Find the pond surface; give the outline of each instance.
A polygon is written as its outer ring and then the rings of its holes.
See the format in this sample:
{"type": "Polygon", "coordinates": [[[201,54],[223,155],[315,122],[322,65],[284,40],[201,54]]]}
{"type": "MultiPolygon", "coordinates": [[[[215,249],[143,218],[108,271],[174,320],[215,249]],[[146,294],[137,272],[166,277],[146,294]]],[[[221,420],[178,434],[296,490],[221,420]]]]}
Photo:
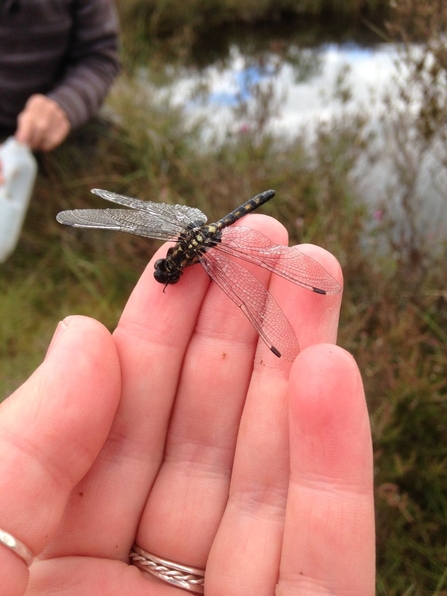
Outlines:
{"type": "MultiPolygon", "coordinates": [[[[184,70],[172,85],[167,88],[175,103],[184,107],[187,114],[211,116],[207,120],[215,132],[233,126],[250,125],[241,121],[235,123],[235,108],[243,102],[255,101],[256,90],[270,86],[271,115],[269,128],[278,134],[292,136],[299,132],[303,126],[310,128],[322,121],[329,120],[346,110],[346,104],[340,96],[340,87],[349,87],[350,105],[354,110],[366,106],[372,109],[372,101],[389,88],[395,71],[396,50],[393,46],[381,44],[374,48],[348,44],[342,45],[328,44],[319,47],[296,50],[296,64],[280,60],[276,54],[263,55],[258,64],[252,57],[247,58],[236,45],[230,48],[230,57],[222,64],[211,65],[200,71],[184,70]]],[[[293,50],[289,47],[289,57],[293,50]]]]}
{"type": "MultiPolygon", "coordinates": [[[[355,39],[344,38],[316,41],[309,35],[304,41],[269,31],[252,32],[241,39],[230,39],[221,53],[198,52],[197,64],[165,69],[168,83],[161,87],[151,82],[151,73],[146,69],[142,71],[142,79],[155,97],[182,107],[186,119],[205,118],[204,144],[217,143],[229,134],[242,134],[254,126],[273,133],[279,138],[287,139],[301,136],[311,142],[317,127],[338,117],[361,112],[369,117],[369,128],[376,133],[374,152],[379,156],[373,165],[361,154],[355,175],[360,181],[361,194],[376,216],[386,207],[394,209],[394,217],[405,224],[406,213],[402,209],[402,195],[407,190],[400,187],[392,161],[395,150],[383,130],[380,118],[386,109],[382,99],[385,93],[396,96],[398,91],[396,83],[398,53],[395,45],[362,41],[362,34],[355,39]]],[[[420,168],[412,206],[418,229],[431,243],[447,237],[447,174],[434,153],[427,153],[422,164],[418,162],[417,147],[411,147],[414,157],[414,168],[420,168]]],[[[375,223],[381,224],[378,215],[375,223]]]]}

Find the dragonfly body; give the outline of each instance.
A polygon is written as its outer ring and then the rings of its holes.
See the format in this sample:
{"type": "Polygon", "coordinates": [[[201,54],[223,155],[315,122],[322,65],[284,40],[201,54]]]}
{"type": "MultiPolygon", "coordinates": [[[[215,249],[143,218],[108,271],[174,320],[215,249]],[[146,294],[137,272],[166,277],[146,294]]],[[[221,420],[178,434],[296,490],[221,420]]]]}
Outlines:
{"type": "Polygon", "coordinates": [[[273,297],[257,278],[233,258],[241,259],[266,269],[318,294],[336,294],[341,290],[340,285],[318,262],[301,252],[298,248],[273,244],[269,238],[257,231],[241,226],[233,226],[234,223],[275,196],[275,191],[269,190],[255,196],[216,222],[208,225],[206,216],[198,209],[182,205],[173,205],[141,200],[94,188],[93,193],[107,200],[131,209],[88,209],[64,211],[56,216],[60,223],[77,227],[106,229],[126,232],[143,237],[175,241],[175,246],[169,248],[165,258],[156,260],[154,278],[165,286],[177,283],[186,267],[200,263],[211,278],[241,309],[253,325],[263,340],[275,355],[293,361],[299,352],[298,341],[289,322],[273,297]]]}
{"type": "Polygon", "coordinates": [[[268,190],[250,199],[214,224],[196,226],[192,224],[180,235],[176,246],[169,248],[165,259],[156,260],[154,276],[159,283],[168,284],[174,284],[178,282],[184,268],[200,262],[200,256],[221,242],[222,236],[221,230],[231,225],[248,213],[254,210],[275,196],[275,191],[268,190]]]}

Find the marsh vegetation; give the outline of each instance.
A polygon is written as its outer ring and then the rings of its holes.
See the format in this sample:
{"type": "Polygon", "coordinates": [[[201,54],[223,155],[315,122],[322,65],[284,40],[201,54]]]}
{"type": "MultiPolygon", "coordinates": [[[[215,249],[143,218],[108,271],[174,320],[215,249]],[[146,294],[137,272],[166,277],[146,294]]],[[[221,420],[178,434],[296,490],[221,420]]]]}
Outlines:
{"type": "MultiPolygon", "coordinates": [[[[427,235],[419,224],[427,193],[420,177],[428,174],[434,185],[447,174],[447,49],[443,32],[447,24],[447,10],[441,3],[396,1],[388,24],[373,30],[398,48],[394,95],[382,96],[379,118],[350,106],[350,89],[342,75],[333,91],[344,107],[335,117],[319,121],[310,140],[299,128],[285,139],[270,129],[268,124],[281,107],[275,99],[275,78],[252,81],[249,96],[241,96],[231,108],[238,125],[204,144],[205,119],[186,119],[182,106],[168,95],[158,99],[142,84],[141,69],[147,67],[160,82],[201,55],[197,44],[203,31],[238,19],[245,27],[258,28],[265,20],[290,15],[294,2],[225,1],[184,3],[132,1],[122,8],[123,38],[123,72],[107,103],[113,122],[106,126],[96,124],[51,155],[40,157],[40,173],[19,246],[12,258],[0,268],[0,399],[12,392],[40,362],[58,320],[70,313],[91,315],[113,329],[129,293],[157,244],[132,236],[61,229],[54,217],[59,210],[103,205],[89,193],[93,186],[132,196],[197,206],[215,220],[261,190],[274,187],[278,197],[263,210],[287,225],[291,243],[313,242],[333,252],[342,264],[346,281],[338,343],[354,354],[362,371],[368,400],[375,448],[378,571],[377,594],[388,596],[446,594],[447,476],[447,297],[445,258],[447,245],[444,233],[427,235]],[[385,146],[394,178],[373,208],[363,200],[364,181],[358,164],[373,168],[385,146]],[[382,145],[377,144],[377,121],[380,125],[382,145]]],[[[287,49],[271,28],[272,36],[246,56],[259,69],[268,57],[274,62],[287,59],[287,49]]],[[[332,11],[346,19],[346,2],[331,1],[332,11]]]]}

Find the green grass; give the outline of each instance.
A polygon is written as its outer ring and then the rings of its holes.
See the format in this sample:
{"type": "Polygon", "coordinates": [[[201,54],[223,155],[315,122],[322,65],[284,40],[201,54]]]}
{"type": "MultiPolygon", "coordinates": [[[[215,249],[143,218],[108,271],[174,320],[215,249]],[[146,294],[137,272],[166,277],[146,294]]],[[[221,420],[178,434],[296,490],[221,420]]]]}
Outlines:
{"type": "MultiPolygon", "coordinates": [[[[73,141],[42,160],[41,171],[18,249],[0,269],[0,399],[5,397],[31,373],[41,360],[58,320],[69,314],[78,313],[96,317],[113,330],[122,307],[157,243],[130,236],[64,228],[55,221],[57,211],[74,207],[105,206],[89,192],[95,186],[134,196],[198,206],[214,219],[228,212],[242,201],[267,188],[275,188],[278,196],[263,209],[287,225],[292,242],[314,242],[336,254],[343,266],[346,282],[341,318],[339,343],[355,355],[363,375],[371,418],[375,451],[378,571],[377,593],[386,596],[447,594],[447,497],[447,299],[444,248],[438,256],[422,246],[396,246],[388,253],[378,250],[390,234],[386,220],[369,233],[372,215],[362,202],[353,172],[357,158],[369,151],[366,116],[342,117],[332,125],[321,128],[311,148],[300,135],[288,142],[279,142],[264,131],[269,97],[259,92],[259,110],[252,114],[248,133],[228,135],[225,142],[202,151],[198,142],[200,127],[188,127],[181,112],[168,104],[159,105],[143,94],[132,76],[130,60],[109,102],[119,117],[120,124],[102,129],[94,146],[88,139],[73,141]]],[[[442,121],[430,122],[430,130],[444,131],[442,121]]],[[[386,115],[395,126],[399,116],[390,109],[386,115]]],[[[157,44],[154,71],[160,63],[160,48],[157,44]]],[[[408,206],[407,216],[414,217],[414,205],[408,206]]],[[[249,117],[242,103],[238,113],[249,117]]]]}

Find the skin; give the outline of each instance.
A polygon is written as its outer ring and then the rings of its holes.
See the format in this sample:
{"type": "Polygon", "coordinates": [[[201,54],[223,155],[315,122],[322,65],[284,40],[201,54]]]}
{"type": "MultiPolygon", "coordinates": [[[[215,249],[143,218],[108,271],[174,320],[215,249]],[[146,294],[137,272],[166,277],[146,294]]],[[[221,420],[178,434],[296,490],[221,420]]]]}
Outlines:
{"type": "MultiPolygon", "coordinates": [[[[204,593],[209,596],[271,596],[326,595],[372,596],[374,592],[374,528],[371,436],[361,377],[353,358],[335,344],[341,296],[320,296],[272,275],[269,286],[297,333],[302,350],[293,365],[271,354],[238,308],[207,277],[200,265],[187,269],[179,283],[165,291],[153,280],[153,261],[166,253],[166,246],[156,254],[134,289],[113,336],[94,319],[74,316],[59,324],[43,364],[0,408],[0,526],[24,542],[38,556],[29,573],[23,561],[6,548],[0,548],[0,582],[5,596],[62,594],[67,595],[173,596],[187,594],[127,564],[133,542],[161,557],[207,570],[204,593]]],[[[243,224],[260,230],[276,242],[287,243],[286,232],[278,222],[260,214],[244,217],[243,224]]],[[[341,284],[343,278],[337,261],[323,250],[308,244],[301,249],[320,261],[341,284]]],[[[253,268],[266,285],[270,274],[253,268]]]]}
{"type": "MultiPolygon", "coordinates": [[[[70,123],[66,114],[59,104],[51,99],[41,94],[34,94],[28,100],[23,111],[19,115],[17,121],[17,129],[14,135],[17,141],[27,146],[32,150],[37,151],[50,152],[59,146],[67,137],[71,129],[70,123]]],[[[1,161],[0,164],[0,184],[4,183],[2,172],[1,161]]]]}
{"type": "Polygon", "coordinates": [[[28,146],[33,150],[44,151],[46,152],[51,151],[61,144],[70,132],[70,124],[67,115],[57,102],[41,94],[34,94],[28,100],[23,111],[19,114],[15,136],[18,141],[28,146]]]}

